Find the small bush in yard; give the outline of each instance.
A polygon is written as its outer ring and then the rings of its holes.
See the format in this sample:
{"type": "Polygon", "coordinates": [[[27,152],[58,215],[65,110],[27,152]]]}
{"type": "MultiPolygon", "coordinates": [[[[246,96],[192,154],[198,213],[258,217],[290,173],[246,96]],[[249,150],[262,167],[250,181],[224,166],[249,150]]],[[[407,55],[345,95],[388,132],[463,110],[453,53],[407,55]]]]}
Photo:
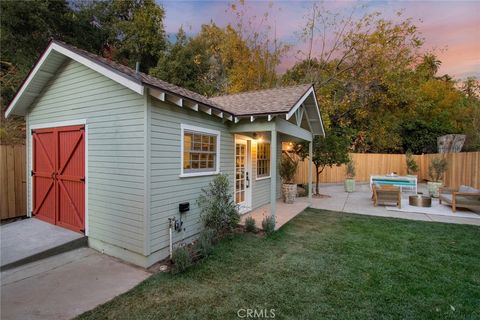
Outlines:
{"type": "Polygon", "coordinates": [[[273,217],[271,216],[267,216],[266,218],[265,216],[262,222],[262,228],[265,232],[267,236],[268,236],[274,233],[275,229],[275,221],[273,217]]]}
{"type": "Polygon", "coordinates": [[[256,222],[253,217],[250,216],[245,219],[245,230],[248,232],[255,232],[256,230],[256,222]]]}
{"type": "Polygon", "coordinates": [[[172,256],[173,265],[172,272],[176,274],[184,272],[188,267],[192,265],[192,258],[191,258],[189,250],[185,247],[178,247],[173,251],[172,256]]]}
{"type": "Polygon", "coordinates": [[[205,228],[200,234],[196,247],[197,252],[203,257],[207,257],[211,252],[213,250],[213,246],[215,239],[215,230],[207,228],[205,228]]]}
{"type": "Polygon", "coordinates": [[[227,175],[221,174],[216,177],[207,187],[202,189],[202,194],[197,201],[198,204],[201,210],[201,217],[206,228],[214,229],[218,235],[219,235],[225,232],[231,232],[237,225],[240,219],[236,204],[235,204],[227,175]]]}

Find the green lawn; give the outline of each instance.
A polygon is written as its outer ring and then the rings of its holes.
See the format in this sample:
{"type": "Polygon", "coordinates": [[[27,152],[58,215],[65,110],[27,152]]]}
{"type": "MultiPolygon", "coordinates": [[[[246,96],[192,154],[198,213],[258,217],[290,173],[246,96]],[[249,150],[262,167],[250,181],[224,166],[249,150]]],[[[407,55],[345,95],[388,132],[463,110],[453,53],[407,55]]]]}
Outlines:
{"type": "Polygon", "coordinates": [[[328,211],[308,209],[285,226],[270,239],[260,238],[250,234],[240,235],[225,240],[216,246],[213,256],[181,275],[156,274],[129,292],[81,316],[81,319],[239,319],[237,314],[238,309],[275,309],[276,319],[460,319],[480,319],[480,227],[421,222],[342,214],[328,211]]]}

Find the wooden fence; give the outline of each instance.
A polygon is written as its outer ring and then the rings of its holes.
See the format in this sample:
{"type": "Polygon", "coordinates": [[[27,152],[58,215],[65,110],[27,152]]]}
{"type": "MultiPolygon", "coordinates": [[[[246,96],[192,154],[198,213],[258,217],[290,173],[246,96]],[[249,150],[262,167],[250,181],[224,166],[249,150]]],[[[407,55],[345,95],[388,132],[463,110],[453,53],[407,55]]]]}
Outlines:
{"type": "MultiPolygon", "coordinates": [[[[419,181],[428,180],[428,169],[430,161],[434,158],[444,156],[448,162],[448,169],[445,175],[444,180],[445,185],[451,188],[457,188],[462,184],[471,186],[476,188],[480,188],[480,152],[461,152],[463,153],[433,154],[415,155],[414,158],[420,168],[417,173],[419,181]]],[[[381,175],[394,172],[400,175],[407,174],[405,154],[359,154],[353,153],[351,156],[355,164],[356,174],[355,181],[364,182],[368,182],[371,175],[381,175]]],[[[346,167],[343,165],[339,167],[327,167],[321,174],[319,179],[321,183],[339,183],[344,181],[346,174],[346,167]]],[[[296,177],[296,183],[306,183],[308,175],[308,162],[300,162],[296,177]]],[[[316,182],[315,168],[313,165],[313,181],[316,182]]]]}
{"type": "Polygon", "coordinates": [[[26,215],[26,170],[25,145],[0,145],[0,220],[12,218],[26,215]]]}

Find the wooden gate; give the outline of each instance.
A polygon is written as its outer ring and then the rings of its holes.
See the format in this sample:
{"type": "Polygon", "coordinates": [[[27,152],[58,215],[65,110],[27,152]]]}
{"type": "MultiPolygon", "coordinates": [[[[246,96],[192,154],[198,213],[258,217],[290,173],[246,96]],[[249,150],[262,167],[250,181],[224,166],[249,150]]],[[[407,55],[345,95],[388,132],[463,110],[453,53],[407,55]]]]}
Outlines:
{"type": "Polygon", "coordinates": [[[33,210],[32,214],[39,219],[79,232],[84,232],[85,220],[85,145],[84,126],[69,126],[67,127],[50,128],[33,130],[32,135],[32,158],[33,210]]]}

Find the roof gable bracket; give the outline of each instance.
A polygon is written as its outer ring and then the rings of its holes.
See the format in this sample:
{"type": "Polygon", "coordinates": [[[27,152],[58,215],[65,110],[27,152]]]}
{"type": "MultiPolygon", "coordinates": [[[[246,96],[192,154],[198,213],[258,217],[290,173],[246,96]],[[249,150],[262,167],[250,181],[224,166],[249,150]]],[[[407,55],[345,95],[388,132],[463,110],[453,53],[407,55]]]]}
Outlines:
{"type": "Polygon", "coordinates": [[[307,121],[308,126],[310,131],[313,132],[312,126],[311,123],[312,120],[309,118],[308,113],[305,109],[304,112],[305,113],[303,113],[307,121]]]}
{"type": "Polygon", "coordinates": [[[303,118],[304,112],[304,107],[302,103],[302,106],[295,111],[295,117],[297,125],[297,126],[301,126],[301,123],[303,118]]]}
{"type": "Polygon", "coordinates": [[[313,93],[314,91],[312,86],[297,102],[293,108],[286,114],[286,120],[289,120],[294,114],[302,105],[309,95],[313,93]]]}

